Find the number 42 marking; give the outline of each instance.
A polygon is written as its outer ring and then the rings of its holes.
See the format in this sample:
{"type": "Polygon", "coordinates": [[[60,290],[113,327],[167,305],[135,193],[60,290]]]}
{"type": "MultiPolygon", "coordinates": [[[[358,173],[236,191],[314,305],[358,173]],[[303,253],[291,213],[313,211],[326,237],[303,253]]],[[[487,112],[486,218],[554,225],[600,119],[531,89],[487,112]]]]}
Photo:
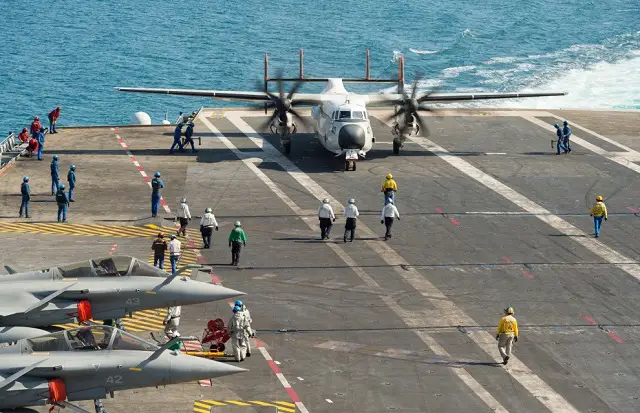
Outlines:
{"type": "Polygon", "coordinates": [[[119,375],[114,375],[116,376],[108,376],[106,380],[106,383],[109,384],[123,384],[123,377],[119,375]]]}

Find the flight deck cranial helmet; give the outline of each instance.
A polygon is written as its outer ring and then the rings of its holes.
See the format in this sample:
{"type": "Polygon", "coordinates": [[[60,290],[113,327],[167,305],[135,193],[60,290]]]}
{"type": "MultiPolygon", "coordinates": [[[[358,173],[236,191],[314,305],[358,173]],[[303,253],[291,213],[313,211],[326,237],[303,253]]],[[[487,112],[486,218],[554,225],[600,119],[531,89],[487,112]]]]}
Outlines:
{"type": "Polygon", "coordinates": [[[238,313],[236,312],[240,311],[240,306],[239,308],[236,304],[236,306],[234,306],[233,311],[233,313],[238,313]]]}
{"type": "Polygon", "coordinates": [[[71,163],[70,168],[73,172],[76,168],[77,167],[73,164],[72,165],[71,163]]]}
{"type": "Polygon", "coordinates": [[[206,208],[205,211],[205,213],[211,213],[212,211],[212,209],[210,208],[206,208]]]}
{"type": "Polygon", "coordinates": [[[241,308],[243,306],[243,302],[240,300],[236,300],[235,302],[235,306],[237,306],[241,308]]]}
{"type": "Polygon", "coordinates": [[[53,155],[53,160],[58,160],[59,159],[58,155],[53,155]]]}
{"type": "Polygon", "coordinates": [[[65,189],[65,185],[61,183],[60,185],[59,183],[59,189],[61,189],[61,190],[65,189]]]}
{"type": "Polygon", "coordinates": [[[603,201],[603,197],[599,195],[596,197],[596,201],[603,201]]]}
{"type": "Polygon", "coordinates": [[[390,173],[385,177],[388,179],[393,179],[393,177],[391,173],[390,173]]]}
{"type": "Polygon", "coordinates": [[[513,315],[514,314],[514,310],[513,307],[510,306],[504,309],[505,314],[509,315],[513,315]]]}
{"type": "Polygon", "coordinates": [[[355,204],[355,199],[351,198],[348,200],[349,205],[350,204],[355,204]]]}
{"type": "Polygon", "coordinates": [[[241,227],[241,223],[240,221],[236,221],[234,224],[235,227],[241,227]]]}
{"type": "Polygon", "coordinates": [[[330,201],[326,198],[325,198],[321,201],[325,204],[328,204],[329,202],[330,201]]]}
{"type": "Polygon", "coordinates": [[[23,179],[24,182],[28,182],[29,181],[29,177],[27,176],[26,175],[23,179]]]}
{"type": "Polygon", "coordinates": [[[553,126],[556,128],[559,128],[559,125],[556,123],[555,122],[553,126]]]}
{"type": "Polygon", "coordinates": [[[155,172],[154,175],[154,177],[159,178],[161,176],[160,172],[155,172]]]}
{"type": "Polygon", "coordinates": [[[568,125],[568,121],[566,120],[564,120],[563,123],[563,125],[567,126],[568,125]]]}

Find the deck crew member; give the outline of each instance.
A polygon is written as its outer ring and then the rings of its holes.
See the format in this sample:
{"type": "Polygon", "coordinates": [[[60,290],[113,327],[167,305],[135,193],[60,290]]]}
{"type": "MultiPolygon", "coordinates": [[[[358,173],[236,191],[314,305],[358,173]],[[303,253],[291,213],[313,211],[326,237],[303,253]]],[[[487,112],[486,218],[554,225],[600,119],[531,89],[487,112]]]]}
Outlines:
{"type": "Polygon", "coordinates": [[[174,150],[177,145],[178,147],[180,152],[183,152],[184,150],[183,146],[181,142],[182,128],[184,124],[181,122],[176,125],[174,132],[174,140],[169,152],[171,154],[175,154],[174,150]]]}
{"type": "Polygon", "coordinates": [[[58,155],[54,155],[52,161],[50,165],[50,169],[52,184],[51,195],[55,195],[57,193],[59,182],[59,172],[58,155]]]}
{"type": "Polygon", "coordinates": [[[195,148],[194,142],[192,138],[194,125],[194,122],[189,122],[185,131],[185,139],[183,148],[187,146],[187,144],[190,144],[193,153],[196,153],[197,151],[195,148]]]}
{"type": "Polygon", "coordinates": [[[171,271],[172,275],[175,275],[177,271],[177,264],[180,258],[181,254],[181,244],[174,234],[171,234],[170,238],[172,238],[168,244],[168,249],[170,256],[171,271]]]}
{"type": "Polygon", "coordinates": [[[28,152],[28,157],[33,157],[34,155],[38,150],[38,146],[39,146],[38,142],[35,138],[31,137],[32,138],[29,138],[27,150],[28,152]]]}
{"type": "Polygon", "coordinates": [[[69,205],[69,201],[66,193],[64,192],[65,186],[63,183],[60,183],[56,195],[56,202],[58,206],[58,213],[57,217],[58,222],[66,222],[67,218],[67,210],[69,205]]]}
{"type": "MultiPolygon", "coordinates": [[[[255,337],[255,331],[251,327],[252,320],[250,313],[248,309],[241,300],[235,300],[235,306],[239,307],[245,317],[245,321],[247,325],[247,330],[250,337],[255,337]]],[[[246,342],[247,351],[246,349],[246,357],[251,357],[251,343],[249,339],[246,342]]]]}
{"type": "Polygon", "coordinates": [[[557,123],[555,123],[554,126],[556,128],[557,142],[557,154],[559,155],[561,150],[563,150],[565,154],[567,153],[567,149],[564,143],[564,137],[562,129],[561,129],[557,123]]]}
{"type": "Polygon", "coordinates": [[[593,206],[590,211],[590,216],[594,217],[594,221],[595,237],[597,238],[600,234],[600,230],[603,219],[605,222],[608,218],[608,215],[606,206],[603,201],[603,197],[599,195],[596,198],[596,202],[593,206]]]}
{"type": "Polygon", "coordinates": [[[165,252],[168,248],[166,240],[164,239],[164,235],[161,231],[153,242],[151,247],[154,252],[154,266],[162,270],[163,270],[164,266],[165,252]]]}
{"type": "Polygon", "coordinates": [[[355,201],[352,197],[348,201],[348,205],[344,208],[343,213],[346,219],[344,236],[343,239],[346,244],[347,240],[347,236],[350,235],[350,241],[353,242],[355,236],[356,224],[357,217],[359,216],[359,211],[355,205],[355,201]]]}
{"type": "Polygon", "coordinates": [[[48,114],[49,125],[49,132],[53,134],[57,132],[56,127],[57,121],[60,115],[61,108],[62,107],[58,106],[48,114]]]}
{"type": "Polygon", "coordinates": [[[35,136],[38,132],[42,132],[44,130],[40,130],[43,129],[38,116],[35,116],[33,122],[31,123],[30,130],[31,134],[35,137],[35,136]]]}
{"type": "Polygon", "coordinates": [[[237,362],[244,361],[247,351],[248,333],[246,320],[244,315],[239,306],[234,306],[233,311],[233,315],[229,321],[228,326],[229,333],[231,334],[232,345],[234,357],[237,362]]]}
{"type": "Polygon", "coordinates": [[[179,237],[182,233],[182,236],[186,237],[186,230],[188,225],[191,220],[191,216],[189,208],[187,202],[186,198],[182,198],[178,208],[177,216],[180,224],[177,234],[179,237]]]}
{"type": "Polygon", "coordinates": [[[26,143],[28,142],[30,137],[28,131],[28,130],[25,126],[19,135],[18,134],[18,139],[19,139],[21,143],[26,143]]]}
{"type": "Polygon", "coordinates": [[[181,312],[181,306],[173,306],[168,308],[167,314],[163,321],[165,327],[164,331],[167,337],[170,339],[174,337],[178,334],[178,327],[180,322],[181,312]]]}
{"type": "Polygon", "coordinates": [[[230,232],[228,240],[229,246],[232,250],[232,261],[231,265],[239,265],[239,259],[242,245],[246,247],[246,243],[247,239],[245,233],[241,227],[241,221],[236,221],[234,225],[234,229],[230,232]]]}
{"type": "Polygon", "coordinates": [[[37,159],[39,160],[43,160],[43,154],[45,139],[45,132],[44,128],[40,128],[39,132],[36,133],[34,137],[38,143],[37,148],[37,159]]]}
{"type": "Polygon", "coordinates": [[[75,202],[74,198],[73,200],[73,195],[75,187],[76,181],[75,170],[76,168],[74,164],[70,164],[70,169],[67,176],[67,180],[69,185],[69,201],[71,202],[75,202]]]}
{"type": "Polygon", "coordinates": [[[504,309],[504,314],[500,319],[497,331],[496,339],[498,342],[498,349],[503,360],[503,365],[507,364],[513,347],[513,343],[518,341],[518,326],[517,321],[514,316],[514,310],[511,306],[504,309]]]}
{"type": "Polygon", "coordinates": [[[563,129],[562,129],[564,140],[563,142],[565,146],[567,152],[571,152],[570,143],[570,137],[572,133],[567,120],[564,120],[563,123],[563,129]]]}
{"type": "Polygon", "coordinates": [[[336,218],[333,210],[326,197],[322,202],[322,203],[318,210],[318,216],[320,224],[321,234],[321,240],[329,239],[330,233],[332,227],[332,223],[335,222],[336,218]]]}
{"type": "Polygon", "coordinates": [[[30,198],[30,194],[29,177],[25,176],[21,185],[21,204],[19,212],[19,217],[22,218],[24,213],[25,218],[30,218],[29,211],[30,198]]]}
{"type": "Polygon", "coordinates": [[[381,192],[383,192],[385,197],[385,206],[391,198],[395,202],[395,193],[398,190],[397,185],[390,172],[386,177],[386,178],[382,185],[381,192]]]}
{"type": "Polygon", "coordinates": [[[391,198],[388,203],[383,208],[381,214],[381,223],[385,224],[386,228],[386,231],[384,239],[385,241],[392,237],[391,230],[394,220],[394,218],[400,219],[399,213],[391,198]]]}
{"type": "Polygon", "coordinates": [[[213,213],[211,208],[206,208],[205,213],[201,218],[200,223],[200,231],[202,236],[204,249],[209,249],[211,245],[211,238],[214,226],[216,231],[218,231],[218,224],[213,213]]]}
{"type": "Polygon", "coordinates": [[[161,176],[160,172],[155,172],[154,177],[151,182],[152,190],[151,199],[151,203],[152,217],[156,217],[158,212],[158,207],[160,203],[161,196],[160,189],[164,188],[164,184],[160,177],[161,176]]]}

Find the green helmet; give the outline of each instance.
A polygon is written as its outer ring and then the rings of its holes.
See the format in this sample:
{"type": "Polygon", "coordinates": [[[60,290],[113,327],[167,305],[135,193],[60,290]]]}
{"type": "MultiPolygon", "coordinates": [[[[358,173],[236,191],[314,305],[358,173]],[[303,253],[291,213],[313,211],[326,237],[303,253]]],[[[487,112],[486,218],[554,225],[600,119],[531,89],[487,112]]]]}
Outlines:
{"type": "Polygon", "coordinates": [[[504,309],[505,314],[509,315],[513,315],[514,314],[514,310],[513,307],[509,306],[508,307],[504,309]]]}

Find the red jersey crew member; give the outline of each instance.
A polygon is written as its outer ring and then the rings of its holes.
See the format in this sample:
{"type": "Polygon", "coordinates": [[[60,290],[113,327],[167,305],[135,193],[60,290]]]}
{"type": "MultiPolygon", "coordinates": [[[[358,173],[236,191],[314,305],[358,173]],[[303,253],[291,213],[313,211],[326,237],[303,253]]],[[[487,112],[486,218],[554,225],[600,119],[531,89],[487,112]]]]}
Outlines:
{"type": "Polygon", "coordinates": [[[31,123],[30,130],[32,137],[36,137],[34,136],[39,132],[42,127],[38,116],[35,116],[33,122],[31,123]]]}
{"type": "Polygon", "coordinates": [[[21,132],[18,136],[18,140],[19,139],[21,143],[27,143],[30,137],[28,131],[29,130],[25,127],[24,127],[21,132]]]}
{"type": "Polygon", "coordinates": [[[56,127],[57,121],[60,115],[61,107],[57,106],[55,109],[50,112],[48,116],[49,124],[49,132],[53,134],[53,133],[57,133],[56,127]]]}

